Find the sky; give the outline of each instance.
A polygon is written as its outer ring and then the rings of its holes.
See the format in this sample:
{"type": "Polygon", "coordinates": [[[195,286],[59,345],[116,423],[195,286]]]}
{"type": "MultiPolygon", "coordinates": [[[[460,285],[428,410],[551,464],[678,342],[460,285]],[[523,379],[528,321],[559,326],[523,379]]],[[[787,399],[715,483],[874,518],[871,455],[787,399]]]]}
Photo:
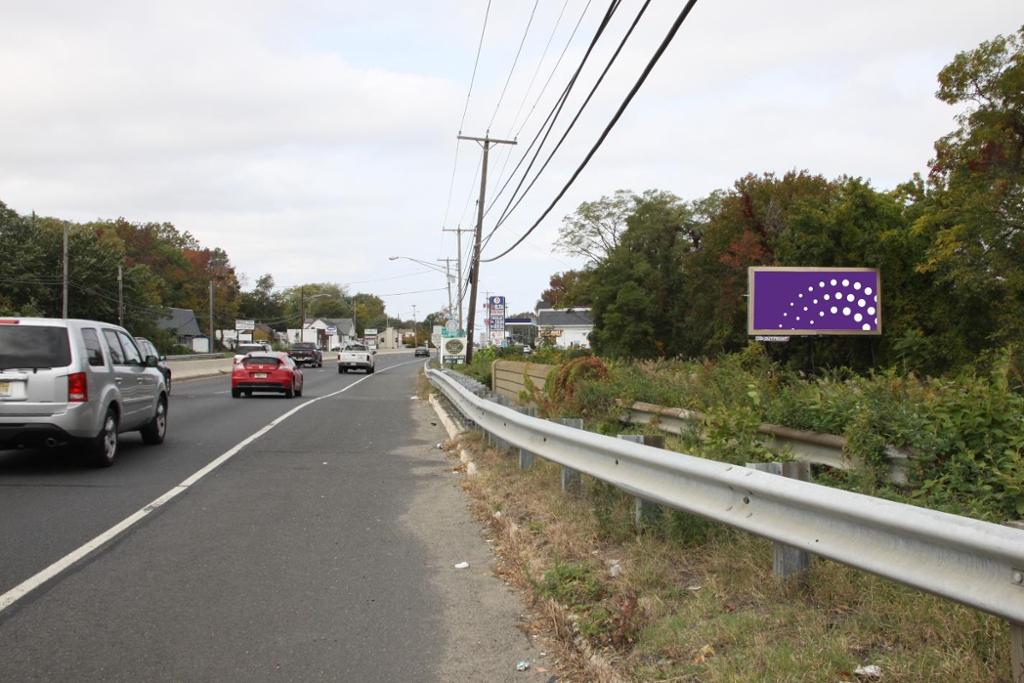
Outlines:
{"type": "MultiPolygon", "coordinates": [[[[383,297],[389,314],[407,319],[447,306],[446,276],[419,263],[456,256],[455,234],[440,229],[474,226],[481,148],[455,138],[459,134],[517,139],[518,143],[491,150],[485,207],[498,197],[483,226],[489,233],[518,179],[497,195],[575,70],[609,5],[601,0],[491,0],[411,2],[126,0],[85,3],[68,0],[0,0],[4,39],[0,41],[0,200],[15,210],[82,221],[123,216],[132,221],[170,221],[211,247],[222,247],[249,284],[269,272],[281,288],[308,282],[336,282],[383,297]]],[[[483,266],[480,291],[507,296],[509,313],[531,310],[552,273],[580,266],[580,261],[552,250],[562,219],[580,204],[620,190],[669,190],[687,201],[727,187],[747,174],[804,169],[830,177],[856,175],[885,190],[927,169],[936,139],[953,129],[956,111],[934,98],[937,72],[957,54],[1024,24],[1020,0],[860,2],[700,0],[592,162],[538,228],[513,253],[483,266]]],[[[487,245],[485,259],[512,244],[545,210],[589,150],[644,68],[684,3],[652,0],[634,33],[557,155],[487,245]]],[[[585,65],[553,135],[560,135],[643,3],[623,0],[585,65]]]]}

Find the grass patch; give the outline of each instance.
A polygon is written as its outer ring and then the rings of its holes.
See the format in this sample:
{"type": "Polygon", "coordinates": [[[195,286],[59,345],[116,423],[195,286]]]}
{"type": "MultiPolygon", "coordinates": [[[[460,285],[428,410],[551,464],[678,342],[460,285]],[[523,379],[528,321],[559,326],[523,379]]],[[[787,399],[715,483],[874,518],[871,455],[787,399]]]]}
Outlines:
{"type": "Polygon", "coordinates": [[[1007,680],[1010,637],[1003,621],[817,557],[803,583],[781,582],[772,575],[770,542],[685,513],[667,510],[640,536],[632,530],[632,499],[609,486],[584,476],[583,492],[576,498],[561,493],[557,466],[539,459],[531,470],[520,471],[513,455],[487,447],[478,436],[469,435],[460,444],[472,451],[479,473],[463,480],[478,515],[492,526],[499,558],[498,574],[527,593],[537,617],[535,626],[557,639],[564,681],[854,681],[854,668],[872,663],[881,666],[885,682],[957,680],[966,683],[991,683],[1007,680]]]}

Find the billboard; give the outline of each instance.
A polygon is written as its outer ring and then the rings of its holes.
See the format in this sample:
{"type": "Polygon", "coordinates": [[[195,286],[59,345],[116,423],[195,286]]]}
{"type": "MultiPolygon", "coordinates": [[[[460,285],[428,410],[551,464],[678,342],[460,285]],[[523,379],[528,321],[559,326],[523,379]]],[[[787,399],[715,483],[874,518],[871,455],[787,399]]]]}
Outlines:
{"type": "Polygon", "coordinates": [[[758,267],[748,268],[748,335],[881,335],[881,299],[879,270],[870,268],[758,267]]]}

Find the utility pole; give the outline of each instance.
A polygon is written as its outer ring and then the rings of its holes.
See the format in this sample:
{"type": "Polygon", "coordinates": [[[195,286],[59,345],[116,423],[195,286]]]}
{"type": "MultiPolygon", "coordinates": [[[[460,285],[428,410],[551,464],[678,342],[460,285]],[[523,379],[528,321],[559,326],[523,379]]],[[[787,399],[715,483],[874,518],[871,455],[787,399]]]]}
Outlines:
{"type": "Polygon", "coordinates": [[[483,138],[468,136],[458,135],[458,139],[471,140],[479,143],[483,151],[481,170],[481,176],[480,195],[477,207],[477,221],[474,238],[474,253],[472,265],[472,272],[467,333],[466,363],[471,363],[474,346],[474,325],[476,314],[476,303],[480,272],[480,257],[488,162],[489,150],[491,146],[499,144],[517,145],[515,140],[490,139],[488,131],[483,138]]]}
{"type": "Polygon", "coordinates": [[[124,323],[124,314],[123,291],[123,268],[120,264],[118,267],[118,315],[119,325],[123,327],[124,323]]]}
{"type": "Polygon", "coordinates": [[[442,259],[436,259],[437,261],[445,263],[445,268],[448,292],[449,314],[450,316],[454,314],[453,305],[451,285],[452,277],[450,273],[451,258],[446,258],[442,259]]]}
{"type": "Polygon", "coordinates": [[[62,305],[62,318],[68,319],[68,281],[69,279],[68,228],[66,221],[63,227],[63,282],[62,305]]]}
{"type": "Polygon", "coordinates": [[[471,232],[471,229],[462,229],[460,226],[455,229],[443,228],[442,232],[455,232],[457,235],[457,273],[458,277],[457,284],[458,310],[458,325],[460,330],[464,329],[463,324],[463,315],[462,311],[464,298],[462,272],[462,247],[461,234],[464,232],[471,232]]]}
{"type": "Polygon", "coordinates": [[[214,350],[214,283],[212,278],[209,283],[209,346],[208,351],[212,353],[214,350]]]}
{"type": "MultiPolygon", "coordinates": [[[[413,312],[413,322],[414,342],[414,346],[418,346],[418,341],[417,318],[417,307],[414,303],[412,306],[413,312]]],[[[449,290],[450,293],[450,287],[449,290]]]]}
{"type": "Polygon", "coordinates": [[[304,337],[305,321],[304,287],[305,286],[300,286],[300,337],[299,341],[305,341],[304,337]]]}

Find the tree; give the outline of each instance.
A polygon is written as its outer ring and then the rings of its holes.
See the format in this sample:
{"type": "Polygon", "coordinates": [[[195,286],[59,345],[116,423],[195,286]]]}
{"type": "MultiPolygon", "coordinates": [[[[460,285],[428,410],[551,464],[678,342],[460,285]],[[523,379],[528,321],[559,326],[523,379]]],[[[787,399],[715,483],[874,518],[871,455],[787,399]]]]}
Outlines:
{"type": "Polygon", "coordinates": [[[964,109],[957,117],[958,128],[937,141],[928,183],[919,187],[920,204],[914,227],[930,241],[926,259],[918,267],[919,272],[935,274],[942,283],[960,296],[981,302],[984,313],[992,314],[991,343],[1019,341],[1024,330],[1020,308],[1024,303],[1024,26],[1016,33],[981,43],[976,49],[958,54],[939,74],[938,99],[964,109]]]}
{"type": "Polygon", "coordinates": [[[591,270],[569,270],[564,272],[553,274],[549,280],[549,287],[543,291],[537,304],[536,308],[554,308],[587,307],[591,305],[591,295],[589,285],[591,270]]]}
{"type": "Polygon", "coordinates": [[[250,319],[269,324],[273,327],[287,329],[282,298],[279,294],[274,292],[275,284],[272,275],[264,274],[257,279],[255,286],[251,291],[241,293],[239,303],[239,317],[246,319],[250,319]]]}
{"type": "Polygon", "coordinates": [[[565,217],[559,231],[559,236],[555,244],[556,249],[571,256],[579,256],[587,259],[587,267],[594,267],[602,263],[618,245],[628,217],[634,210],[638,197],[629,190],[617,190],[612,197],[604,196],[597,201],[581,203],[574,214],[565,217]]]}
{"type": "Polygon", "coordinates": [[[682,255],[694,247],[687,228],[693,219],[690,209],[671,193],[651,191],[639,198],[627,220],[627,230],[622,234],[620,242],[602,263],[593,269],[589,282],[592,296],[595,327],[592,339],[595,349],[604,354],[614,356],[653,357],[676,353],[676,322],[673,317],[674,303],[683,283],[681,264],[682,255]]]}

